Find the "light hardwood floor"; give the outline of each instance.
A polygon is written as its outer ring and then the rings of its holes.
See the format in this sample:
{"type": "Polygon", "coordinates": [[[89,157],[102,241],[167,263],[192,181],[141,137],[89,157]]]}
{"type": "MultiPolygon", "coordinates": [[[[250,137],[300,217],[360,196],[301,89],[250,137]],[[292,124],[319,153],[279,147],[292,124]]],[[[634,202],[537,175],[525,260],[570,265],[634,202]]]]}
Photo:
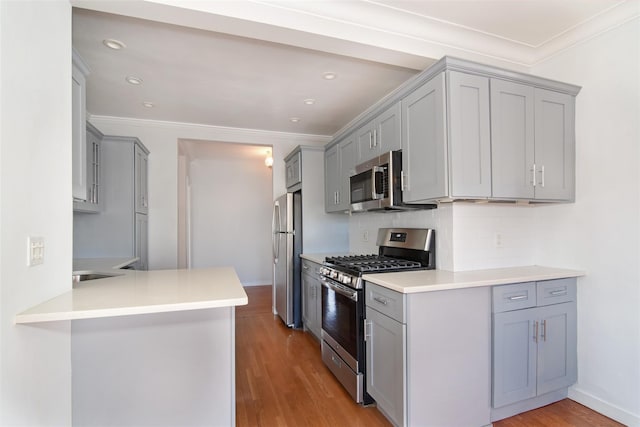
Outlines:
{"type": "MultiPolygon", "coordinates": [[[[375,407],[363,407],[354,403],[342,387],[322,363],[319,343],[309,334],[302,331],[286,328],[277,316],[271,313],[271,287],[267,286],[245,287],[249,300],[249,305],[236,308],[236,425],[240,427],[303,426],[354,426],[371,427],[391,425],[375,407]]],[[[616,427],[623,426],[569,399],[557,403],[494,423],[495,427],[616,427]]]]}

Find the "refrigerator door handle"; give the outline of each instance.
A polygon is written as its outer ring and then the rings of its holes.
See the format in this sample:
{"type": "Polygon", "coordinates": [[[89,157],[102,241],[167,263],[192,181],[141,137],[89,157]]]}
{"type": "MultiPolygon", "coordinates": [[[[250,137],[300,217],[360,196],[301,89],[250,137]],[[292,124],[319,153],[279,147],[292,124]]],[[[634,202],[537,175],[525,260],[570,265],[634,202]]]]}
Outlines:
{"type": "Polygon", "coordinates": [[[279,237],[278,235],[280,230],[276,228],[276,216],[278,226],[280,222],[280,207],[278,202],[276,201],[274,205],[274,208],[272,222],[272,247],[273,253],[274,263],[278,263],[279,251],[279,237]]]}

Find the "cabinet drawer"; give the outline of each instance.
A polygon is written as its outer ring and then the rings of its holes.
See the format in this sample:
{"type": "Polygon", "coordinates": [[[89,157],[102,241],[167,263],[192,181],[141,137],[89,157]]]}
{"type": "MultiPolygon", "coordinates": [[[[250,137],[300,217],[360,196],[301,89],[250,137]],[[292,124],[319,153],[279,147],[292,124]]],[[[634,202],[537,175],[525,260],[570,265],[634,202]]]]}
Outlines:
{"type": "Polygon", "coordinates": [[[576,278],[566,278],[562,279],[543,281],[537,283],[537,306],[543,306],[567,302],[576,300],[576,278]]]}
{"type": "Polygon", "coordinates": [[[526,282],[509,285],[497,286],[493,287],[493,312],[495,313],[528,308],[536,306],[536,282],[526,282]]]}
{"type": "Polygon", "coordinates": [[[386,315],[402,323],[406,323],[405,313],[406,299],[405,295],[365,281],[365,302],[366,306],[370,307],[381,313],[386,315]]]}

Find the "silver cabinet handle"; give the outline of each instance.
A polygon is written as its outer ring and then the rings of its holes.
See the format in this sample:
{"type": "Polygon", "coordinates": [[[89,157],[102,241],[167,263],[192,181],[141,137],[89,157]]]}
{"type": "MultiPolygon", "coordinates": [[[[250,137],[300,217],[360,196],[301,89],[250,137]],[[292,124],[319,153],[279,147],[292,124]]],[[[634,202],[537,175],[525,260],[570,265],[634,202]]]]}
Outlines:
{"type": "Polygon", "coordinates": [[[567,289],[562,289],[560,290],[552,291],[551,290],[550,295],[555,296],[559,296],[568,294],[567,293],[567,289]]]}
{"type": "Polygon", "coordinates": [[[543,341],[546,341],[546,320],[543,320],[542,323],[542,332],[541,337],[543,341]]]}
{"type": "Polygon", "coordinates": [[[520,300],[528,298],[529,297],[525,294],[523,295],[517,295],[508,297],[506,298],[510,301],[513,301],[520,300]]]}
{"type": "Polygon", "coordinates": [[[371,337],[371,333],[372,321],[368,320],[365,319],[364,324],[364,340],[366,341],[371,337]]]}
{"type": "Polygon", "coordinates": [[[543,189],[545,186],[545,165],[541,166],[540,172],[541,176],[541,180],[540,184],[543,189]]]}
{"type": "Polygon", "coordinates": [[[385,299],[380,297],[373,297],[373,300],[377,302],[386,306],[388,304],[388,300],[385,299]]]}
{"type": "Polygon", "coordinates": [[[308,270],[310,268],[308,266],[304,265],[301,267],[305,270],[308,270]]]}
{"type": "Polygon", "coordinates": [[[539,324],[538,321],[535,321],[534,324],[534,328],[533,339],[535,343],[538,343],[538,328],[539,324]]]}

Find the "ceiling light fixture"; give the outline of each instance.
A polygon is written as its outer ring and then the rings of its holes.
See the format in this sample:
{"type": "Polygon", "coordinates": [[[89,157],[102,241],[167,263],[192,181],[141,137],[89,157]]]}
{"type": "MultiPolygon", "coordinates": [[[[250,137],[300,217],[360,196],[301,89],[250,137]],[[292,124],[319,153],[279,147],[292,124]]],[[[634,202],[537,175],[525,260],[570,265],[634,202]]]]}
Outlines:
{"type": "Polygon", "coordinates": [[[332,80],[337,78],[337,74],[333,72],[327,72],[323,73],[323,78],[326,80],[332,80]]]}
{"type": "Polygon", "coordinates": [[[103,44],[107,47],[111,49],[117,50],[121,50],[127,46],[122,42],[118,40],[114,39],[105,39],[104,41],[103,39],[103,44]]]}
{"type": "Polygon", "coordinates": [[[153,108],[155,106],[152,102],[146,101],[142,103],[143,106],[147,108],[153,108]]]}
{"type": "Polygon", "coordinates": [[[312,105],[316,103],[315,99],[309,98],[302,101],[307,105],[312,105]]]}
{"type": "Polygon", "coordinates": [[[133,85],[141,85],[142,83],[142,79],[134,76],[127,76],[125,79],[127,82],[133,85]]]}
{"type": "Polygon", "coordinates": [[[294,123],[298,123],[300,120],[300,118],[296,117],[292,117],[288,120],[290,120],[290,122],[294,123]]]}
{"type": "Polygon", "coordinates": [[[270,150],[267,150],[266,155],[266,157],[264,161],[266,167],[271,168],[273,165],[273,158],[270,150]]]}

